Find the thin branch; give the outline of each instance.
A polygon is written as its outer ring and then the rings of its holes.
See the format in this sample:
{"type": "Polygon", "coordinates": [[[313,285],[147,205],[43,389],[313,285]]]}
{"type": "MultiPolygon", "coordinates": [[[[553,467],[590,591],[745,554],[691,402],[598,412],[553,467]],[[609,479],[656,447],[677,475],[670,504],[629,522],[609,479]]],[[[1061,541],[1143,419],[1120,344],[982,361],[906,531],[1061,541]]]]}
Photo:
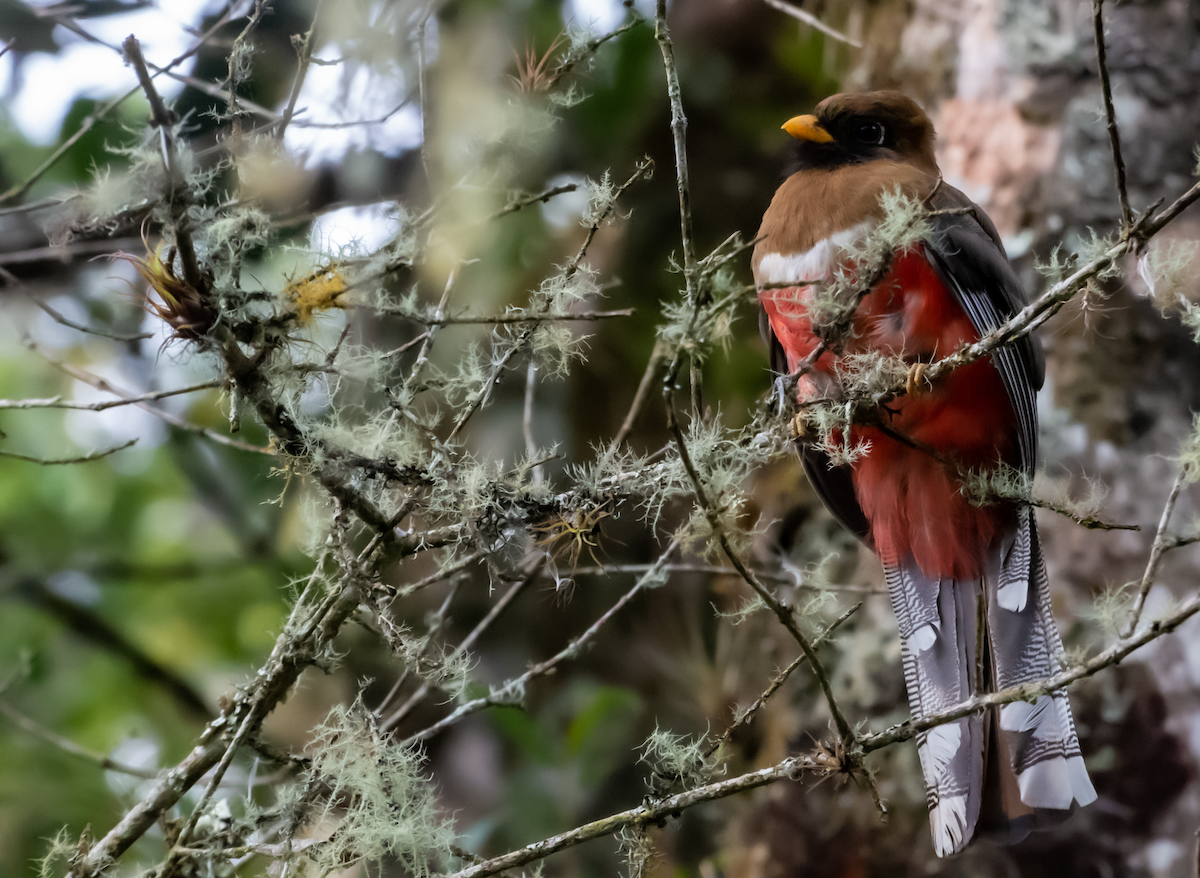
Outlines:
{"type": "MultiPolygon", "coordinates": [[[[855,741],[855,733],[838,706],[828,675],[808,638],[798,626],[791,610],[772,593],[743,562],[730,543],[724,525],[716,508],[707,495],[704,485],[696,469],[680,426],[674,400],[674,378],[671,372],[677,372],[681,361],[678,350],[663,387],[663,396],[667,414],[667,426],[672,436],[681,460],[693,488],[697,503],[701,508],[723,552],[741,577],[761,598],[798,643],[818,680],[840,737],[848,745],[855,741]]],[[[693,310],[693,320],[699,307],[698,299],[693,310]]]]}
{"type": "Polygon", "coordinates": [[[632,6],[629,6],[634,17],[628,22],[601,36],[588,41],[578,53],[569,53],[565,59],[549,73],[545,84],[542,90],[548,91],[556,85],[583,61],[589,58],[603,45],[607,42],[642,24],[644,20],[632,6]]]}
{"type": "Polygon", "coordinates": [[[82,121],[79,128],[48,157],[21,183],[15,185],[0,195],[0,204],[19,199],[69,152],[74,145],[82,138],[99,122],[120,105],[139,91],[139,87],[135,87],[104,104],[82,121]]]}
{"type": "Polygon", "coordinates": [[[615,834],[627,827],[641,827],[657,824],[690,807],[750,790],[782,780],[792,780],[803,771],[826,771],[829,767],[806,756],[788,758],[775,766],[702,786],[674,795],[659,799],[649,799],[640,806],[587,823],[569,831],[534,843],[451,874],[444,878],[481,878],[542,859],[554,853],[596,838],[615,834]]]}
{"type": "Polygon", "coordinates": [[[662,341],[656,341],[629,409],[617,433],[609,444],[606,454],[611,456],[627,440],[637,418],[649,397],[650,389],[665,358],[666,347],[662,341]]]}
{"type": "Polygon", "coordinates": [[[689,300],[697,294],[696,260],[695,247],[693,239],[689,175],[686,148],[686,134],[687,120],[683,110],[680,84],[674,58],[673,48],[666,20],[666,0],[656,0],[655,34],[663,59],[667,82],[668,96],[671,108],[671,128],[674,147],[680,215],[681,241],[683,249],[685,281],[689,300]]]}
{"type": "Polygon", "coordinates": [[[1089,530],[1103,530],[1110,531],[1119,530],[1136,532],[1141,530],[1141,526],[1136,524],[1126,524],[1107,522],[1093,515],[1082,515],[1074,511],[1069,507],[1049,500],[1032,497],[1027,500],[1028,505],[1046,510],[1065,517],[1089,530]]]}
{"type": "Polygon", "coordinates": [[[293,35],[292,44],[296,51],[298,59],[298,66],[286,106],[274,133],[277,142],[283,142],[285,132],[295,113],[296,104],[312,61],[313,39],[324,0],[317,0],[313,12],[312,24],[303,37],[293,35]]]}
{"type": "Polygon", "coordinates": [[[172,129],[177,120],[176,114],[167,107],[157,90],[150,75],[138,40],[131,34],[122,45],[125,57],[134,68],[151,109],[151,124],[158,128],[161,141],[163,162],[167,173],[169,190],[167,199],[171,209],[175,241],[185,280],[191,288],[201,294],[208,288],[199,266],[187,219],[187,208],[190,201],[185,182],[179,170],[172,129]]]}
{"type": "MultiPolygon", "coordinates": [[[[860,586],[848,584],[830,584],[812,585],[797,581],[796,577],[787,573],[775,573],[756,569],[756,575],[762,580],[770,581],[800,589],[831,590],[840,592],[883,595],[887,593],[886,589],[867,586],[860,586]]],[[[740,573],[733,567],[714,564],[690,563],[674,563],[661,566],[662,571],[670,574],[681,573],[691,573],[740,578],[740,573]]],[[[572,569],[572,577],[587,576],[610,576],[616,574],[636,574],[644,572],[654,566],[650,564],[605,564],[603,565],[577,567],[572,569]]]]}
{"type": "Polygon", "coordinates": [[[1139,585],[1130,620],[1121,632],[1124,639],[1132,636],[1140,620],[1147,596],[1155,580],[1158,568],[1163,556],[1168,550],[1178,547],[1177,542],[1168,536],[1167,531],[1168,525],[1187,476],[1187,468],[1181,464],[1163,507],[1148,561],[1139,585]]]}
{"type": "MultiPolygon", "coordinates": [[[[133,404],[179,429],[200,434],[210,440],[226,446],[256,453],[273,454],[274,450],[243,442],[189,422],[163,409],[151,405],[145,400],[155,394],[139,396],[117,387],[105,379],[71,364],[51,357],[34,344],[26,344],[29,348],[53,366],[82,382],[103,392],[110,393],[120,398],[122,404],[133,404]]],[[[175,395],[181,392],[190,392],[190,388],[182,391],[173,390],[160,392],[162,397],[175,395]]],[[[64,404],[44,407],[67,408],[78,407],[64,404]]],[[[98,404],[95,410],[111,407],[98,404]]],[[[93,408],[82,405],[78,408],[93,408]]]]}
{"type": "Polygon", "coordinates": [[[766,4],[840,41],[856,48],[864,48],[862,43],[827,25],[814,15],[783,0],[763,0],[766,4]]]}
{"type": "Polygon", "coordinates": [[[39,201],[0,209],[0,217],[30,213],[61,206],[70,202],[79,197],[77,194],[52,196],[39,201]]]}
{"type": "Polygon", "coordinates": [[[145,779],[155,779],[158,775],[158,771],[138,768],[112,759],[104,754],[90,750],[42,725],[12,707],[4,701],[0,701],[0,713],[15,726],[71,755],[93,763],[103,769],[145,779]]]}
{"type": "Polygon", "coordinates": [[[406,597],[429,586],[446,580],[470,566],[484,559],[486,553],[480,552],[474,552],[464,557],[457,562],[435,573],[429,575],[415,582],[399,587],[399,596],[406,597]]]}
{"type": "Polygon", "coordinates": [[[445,283],[442,296],[432,316],[432,322],[427,324],[430,328],[425,334],[417,356],[405,380],[405,388],[408,393],[412,393],[418,382],[428,361],[431,349],[437,335],[438,326],[445,325],[445,311],[457,280],[461,266],[456,264],[451,270],[445,283]]]}
{"type": "Polygon", "coordinates": [[[141,238],[129,236],[118,238],[106,238],[95,240],[82,240],[60,245],[50,245],[0,253],[0,265],[14,265],[34,262],[51,261],[66,265],[78,257],[100,254],[107,255],[127,246],[134,247],[141,243],[141,238]]]}
{"type": "Polygon", "coordinates": [[[1122,158],[1120,140],[1115,114],[1109,71],[1106,58],[1106,51],[1102,8],[1104,0],[1093,0],[1093,23],[1099,73],[1103,96],[1107,130],[1111,147],[1121,210],[1123,228],[1131,227],[1133,214],[1129,203],[1126,180],[1126,169],[1122,158]]]}
{"type": "Polygon", "coordinates": [[[1155,235],[1166,225],[1177,217],[1200,198],[1200,183],[1196,183],[1167,207],[1153,218],[1143,223],[1139,221],[1137,225],[1140,229],[1139,241],[1145,242],[1155,235]]]}
{"type": "Polygon", "coordinates": [[[127,441],[121,445],[79,456],[68,458],[47,459],[5,450],[0,450],[0,457],[14,459],[33,463],[43,466],[71,465],[96,461],[102,459],[134,445],[139,440],[135,438],[127,441]]]}
{"type": "MultiPolygon", "coordinates": [[[[508,343],[508,350],[495,360],[490,373],[479,391],[471,397],[447,437],[445,442],[452,442],[469,420],[489,399],[492,391],[517,354],[524,349],[535,330],[541,315],[535,310],[527,312],[522,331],[508,343]]],[[[636,182],[649,177],[653,170],[653,161],[646,157],[637,162],[631,176],[617,188],[602,210],[592,221],[586,235],[575,256],[561,274],[562,280],[569,280],[577,273],[597,232],[615,209],[618,199],[636,182]]]]}
{"type": "MultiPolygon", "coordinates": [[[[808,660],[807,654],[802,652],[784,669],[775,676],[763,692],[746,710],[739,712],[735,720],[708,748],[705,755],[711,756],[740,729],[752,722],[758,712],[791,675],[797,669],[808,660]]],[[[824,644],[839,627],[864,605],[861,601],[849,608],[823,631],[812,643],[814,650],[824,644]]]]}
{"type": "MultiPolygon", "coordinates": [[[[838,705],[828,675],[808,638],[798,626],[791,610],[772,593],[743,562],[732,546],[718,510],[709,497],[693,461],[680,425],[675,399],[675,386],[683,360],[685,345],[681,341],[676,348],[662,385],[662,392],[668,428],[693,490],[696,500],[723,552],[738,573],[772,611],[797,642],[806,656],[819,683],[841,740],[849,747],[855,740],[855,733],[838,705]]],[[[704,302],[699,294],[693,295],[690,288],[688,297],[692,305],[686,326],[680,338],[690,338],[704,302]]],[[[725,245],[738,240],[736,233],[706,260],[706,271],[714,270],[726,260],[715,258],[725,245]]],[[[742,247],[734,247],[733,253],[739,252],[742,247]]],[[[695,281],[701,280],[697,271],[695,281]]],[[[665,11],[660,0],[660,11],[665,11]]]]}
{"type": "Polygon", "coordinates": [[[492,706],[512,704],[523,693],[526,686],[533,679],[551,673],[564,661],[577,657],[591,642],[608,621],[637,595],[648,588],[658,584],[662,568],[679,547],[680,539],[676,537],[660,555],[657,563],[647,572],[587,629],[551,658],[536,664],[520,676],[494,689],[486,696],[463,703],[448,715],[427,728],[404,739],[401,745],[408,746],[425,741],[469,715],[492,706]]]}
{"type": "MultiPolygon", "coordinates": [[[[542,556],[529,572],[519,580],[493,605],[485,616],[452,652],[450,658],[457,658],[472,648],[478,639],[538,577],[545,564],[546,556],[542,556]]],[[[433,689],[425,682],[401,705],[379,724],[380,732],[386,732],[397,726],[433,689]]],[[[393,691],[375,711],[377,716],[381,713],[397,687],[393,687],[393,691]]]]}
{"type": "Polygon", "coordinates": [[[208,389],[220,388],[224,384],[220,381],[207,381],[186,387],[153,392],[141,395],[90,403],[65,402],[59,397],[35,399],[35,398],[16,400],[0,399],[0,410],[15,409],[19,410],[30,409],[61,409],[91,411],[97,412],[126,405],[143,403],[208,389]]]}
{"type": "Polygon", "coordinates": [[[427,78],[426,39],[428,17],[432,14],[432,8],[421,19],[416,29],[418,90],[421,125],[421,138],[420,151],[421,161],[427,184],[432,192],[433,186],[433,179],[431,175],[429,155],[430,120],[429,95],[427,78]]]}
{"type": "Polygon", "coordinates": [[[120,334],[93,328],[71,320],[37,297],[31,296],[32,301],[55,321],[62,325],[84,333],[107,338],[114,341],[126,343],[138,341],[155,337],[155,333],[120,334]]]}
{"type": "MultiPolygon", "coordinates": [[[[15,185],[0,195],[0,204],[19,199],[69,152],[74,145],[107,115],[139,91],[142,86],[137,86],[107,102],[84,120],[77,131],[61,145],[21,183],[15,185]]],[[[186,51],[158,70],[155,75],[166,74],[202,49],[214,33],[226,24],[234,3],[228,3],[214,25],[206,32],[186,51]]]]}
{"type": "Polygon", "coordinates": [[[488,217],[488,222],[519,211],[526,207],[539,203],[545,204],[555,197],[559,195],[577,191],[578,184],[571,183],[550,188],[536,195],[530,196],[512,201],[500,210],[488,217]]]}
{"type": "Polygon", "coordinates": [[[650,178],[654,170],[654,161],[648,156],[644,156],[635,162],[635,167],[629,178],[617,188],[607,200],[603,210],[590,223],[587,233],[576,254],[563,273],[564,279],[570,279],[579,269],[600,227],[607,221],[614,211],[617,203],[629,188],[639,181],[650,178]]]}
{"type": "Polygon", "coordinates": [[[481,315],[466,314],[448,315],[437,311],[429,315],[420,315],[407,310],[383,306],[372,309],[377,313],[392,316],[397,316],[426,326],[493,324],[498,325],[537,322],[595,321],[630,316],[636,312],[634,308],[617,309],[600,311],[563,312],[527,312],[522,309],[503,314],[481,315]]]}
{"type": "MultiPolygon", "coordinates": [[[[537,452],[533,431],[534,404],[537,379],[537,362],[531,358],[527,365],[526,374],[526,383],[524,392],[522,418],[522,430],[527,458],[533,459],[537,452]]],[[[532,478],[534,484],[541,484],[544,477],[542,465],[538,464],[532,468],[532,478]]]]}

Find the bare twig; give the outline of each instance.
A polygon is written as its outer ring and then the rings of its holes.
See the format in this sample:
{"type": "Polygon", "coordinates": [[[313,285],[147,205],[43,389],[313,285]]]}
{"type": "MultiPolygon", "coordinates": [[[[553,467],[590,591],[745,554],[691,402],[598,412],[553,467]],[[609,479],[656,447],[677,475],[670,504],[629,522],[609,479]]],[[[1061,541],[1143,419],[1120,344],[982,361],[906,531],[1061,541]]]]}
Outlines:
{"type": "MultiPolygon", "coordinates": [[[[160,397],[153,394],[137,395],[117,387],[101,377],[68,363],[54,359],[33,344],[26,345],[52,365],[82,382],[102,391],[118,397],[121,402],[115,404],[133,404],[179,429],[197,433],[214,442],[242,450],[260,453],[272,453],[270,449],[249,444],[203,427],[199,427],[160,408],[150,405],[148,400],[170,396],[190,391],[199,387],[159,392],[160,397]]],[[[30,406],[32,407],[81,408],[99,411],[114,406],[101,404],[76,405],[30,406]]]]}
{"type": "Polygon", "coordinates": [[[0,450],[0,457],[14,459],[33,463],[44,466],[70,465],[95,461],[109,456],[134,445],[139,440],[135,438],[127,441],[118,446],[87,454],[68,458],[47,459],[5,450],[0,450]]]}
{"type": "Polygon", "coordinates": [[[1106,125],[1112,152],[1121,211],[1123,228],[1129,228],[1133,220],[1133,214],[1129,203],[1126,180],[1126,170],[1122,157],[1119,133],[1116,120],[1109,72],[1107,62],[1102,8],[1104,0],[1093,0],[1093,22],[1099,74],[1102,89],[1106,120],[1106,125]]]}
{"type": "Polygon", "coordinates": [[[780,781],[793,779],[803,771],[824,771],[825,767],[805,755],[785,760],[775,766],[691,789],[678,794],[659,799],[649,799],[640,806],[587,823],[569,831],[540,841],[453,873],[444,878],[481,878],[542,859],[558,851],[575,846],[592,839],[615,834],[625,828],[652,825],[700,803],[712,801],[780,781]]]}
{"type": "Polygon", "coordinates": [[[31,296],[33,302],[54,320],[62,325],[84,333],[103,337],[119,342],[133,342],[154,337],[154,333],[120,334],[94,328],[76,322],[69,319],[37,297],[31,296]]]}
{"type": "Polygon", "coordinates": [[[666,0],[657,0],[655,23],[655,37],[662,53],[666,75],[668,95],[671,108],[671,128],[674,146],[678,194],[680,210],[681,240],[683,249],[685,281],[689,300],[697,296],[697,265],[692,229],[692,219],[690,203],[690,187],[686,146],[686,134],[687,120],[683,110],[680,84],[674,58],[673,47],[667,25],[666,0]]]}
{"type": "MultiPolygon", "coordinates": [[[[107,102],[84,120],[77,131],[61,145],[21,183],[14,186],[0,195],[0,203],[19,199],[70,151],[72,147],[102,119],[140,90],[142,86],[137,86],[107,102]]],[[[208,42],[212,35],[229,21],[228,17],[234,4],[229,2],[212,27],[198,38],[196,42],[155,74],[167,73],[201,50],[208,42]]]]}
{"type": "Polygon", "coordinates": [[[526,207],[539,203],[546,203],[555,197],[559,195],[577,191],[579,185],[572,183],[549,188],[538,194],[514,200],[497,212],[491,215],[488,219],[493,220],[518,211],[526,207]]]}
{"type": "MultiPolygon", "coordinates": [[[[763,692],[748,708],[738,713],[735,719],[718,738],[711,743],[706,751],[706,756],[711,756],[740,729],[752,722],[758,712],[791,675],[797,669],[808,660],[808,655],[803,652],[784,669],[777,674],[763,692]]],[[[812,645],[814,650],[824,644],[839,627],[864,605],[861,601],[845,611],[814,640],[812,645]]]]}
{"type": "Polygon", "coordinates": [[[421,135],[420,154],[423,169],[427,183],[432,191],[433,181],[431,174],[429,154],[430,120],[429,94],[427,78],[426,39],[428,17],[432,14],[432,8],[420,21],[416,29],[418,90],[421,121],[421,135]]]}
{"type": "MultiPolygon", "coordinates": [[[[527,365],[526,372],[526,382],[523,401],[522,430],[525,445],[526,455],[529,459],[533,459],[538,451],[534,439],[533,428],[534,403],[537,380],[537,363],[531,359],[527,365]]],[[[540,463],[532,469],[532,476],[535,484],[540,484],[543,480],[543,470],[540,463]]]]}
{"type": "Polygon", "coordinates": [[[1160,562],[1166,551],[1178,547],[1178,543],[1170,538],[1167,533],[1169,522],[1187,476],[1187,468],[1181,465],[1163,507],[1148,561],[1141,580],[1129,621],[1122,631],[1122,638],[1130,638],[1136,629],[1143,611],[1147,596],[1155,580],[1160,562]]]}
{"type": "Polygon", "coordinates": [[[0,265],[13,265],[33,262],[52,261],[66,264],[78,257],[100,254],[109,254],[126,246],[135,246],[141,243],[141,239],[137,237],[125,237],[121,238],[108,238],[97,240],[81,240],[61,245],[50,245],[0,253],[0,265]]]}
{"type": "MultiPolygon", "coordinates": [[[[143,403],[199,391],[223,386],[221,381],[207,381],[181,388],[153,392],[141,395],[90,403],[64,402],[59,397],[38,399],[0,400],[0,409],[38,409],[42,408],[93,411],[97,412],[126,405],[143,403]]],[[[117,392],[114,388],[109,392],[117,392]]]]}
{"type": "Polygon", "coordinates": [[[275,139],[282,144],[286,130],[294,115],[297,102],[312,61],[313,39],[324,0],[317,0],[313,13],[312,24],[303,37],[296,35],[292,36],[292,42],[297,54],[298,64],[296,73],[285,109],[275,130],[275,139]]]}
{"type": "Polygon", "coordinates": [[[98,752],[92,751],[40,724],[3,701],[0,701],[0,713],[13,724],[31,735],[51,744],[64,752],[91,762],[103,769],[145,779],[155,779],[158,775],[157,771],[139,768],[122,763],[98,752]]]}
{"type": "Polygon", "coordinates": [[[535,320],[539,322],[570,322],[575,321],[588,322],[630,316],[636,311],[632,308],[598,311],[530,313],[520,310],[503,314],[481,315],[464,314],[452,315],[441,313],[440,309],[429,315],[418,315],[407,311],[385,307],[375,308],[378,313],[397,316],[428,326],[491,324],[499,325],[525,323],[535,320]]]}
{"type": "Polygon", "coordinates": [[[60,206],[74,200],[79,195],[61,196],[47,197],[39,201],[0,209],[0,217],[31,213],[60,206]]]}
{"type": "MultiPolygon", "coordinates": [[[[833,584],[823,583],[819,586],[798,582],[795,576],[785,572],[774,572],[757,570],[756,575],[762,580],[775,582],[796,588],[807,589],[831,590],[872,594],[887,594],[885,589],[843,584],[833,584]]],[[[679,562],[665,565],[661,569],[668,573],[691,573],[740,578],[738,571],[733,567],[717,564],[679,562]]],[[[622,574],[640,574],[654,565],[642,563],[640,564],[609,564],[576,567],[572,569],[572,576],[608,576],[622,574]]]]}
{"type": "Polygon", "coordinates": [[[662,342],[656,342],[625,418],[616,434],[610,443],[606,454],[611,455],[625,442],[631,432],[638,416],[649,396],[651,387],[664,360],[666,347],[662,342]]]}
{"type": "Polygon", "coordinates": [[[1197,183],[1176,199],[1165,209],[1152,218],[1143,223],[1139,220],[1136,226],[1140,228],[1139,240],[1143,243],[1158,233],[1162,228],[1175,219],[1185,210],[1200,198],[1200,183],[1197,183]]]}
{"type": "Polygon", "coordinates": [[[814,15],[794,5],[783,0],[763,0],[766,4],[840,41],[856,48],[863,48],[862,43],[827,25],[814,15]]]}
{"type": "MultiPolygon", "coordinates": [[[[470,650],[478,639],[538,577],[546,563],[543,555],[534,565],[529,573],[513,584],[455,649],[451,654],[451,658],[457,658],[470,650]]],[[[428,684],[422,684],[406,701],[379,724],[380,731],[386,732],[397,726],[432,690],[428,684]]],[[[397,687],[393,687],[393,691],[375,711],[377,715],[382,713],[397,687]]]]}
{"type": "Polygon", "coordinates": [[[510,704],[524,691],[526,685],[535,678],[553,672],[561,662],[577,657],[590,643],[609,620],[635,597],[648,588],[658,584],[662,568],[679,547],[680,540],[676,537],[660,555],[656,564],[642,576],[607,610],[583,632],[555,655],[533,666],[520,676],[496,688],[486,696],[463,703],[447,716],[427,728],[404,739],[403,744],[407,746],[427,740],[446,728],[458,722],[466,716],[495,705],[510,704]]]}
{"type": "Polygon", "coordinates": [[[457,265],[451,269],[444,286],[443,293],[428,325],[430,327],[424,335],[423,341],[405,382],[406,393],[412,393],[417,385],[427,364],[432,346],[437,336],[438,328],[446,323],[445,311],[457,280],[461,266],[457,265]]]}

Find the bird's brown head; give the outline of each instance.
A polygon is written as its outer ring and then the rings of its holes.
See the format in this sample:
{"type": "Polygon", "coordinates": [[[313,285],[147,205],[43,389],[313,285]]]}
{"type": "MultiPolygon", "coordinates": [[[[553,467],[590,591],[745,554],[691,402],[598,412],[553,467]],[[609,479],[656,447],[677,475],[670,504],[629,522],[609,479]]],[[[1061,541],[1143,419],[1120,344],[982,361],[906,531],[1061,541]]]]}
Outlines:
{"type": "Polygon", "coordinates": [[[935,132],[929,118],[915,101],[897,91],[877,91],[833,95],[819,103],[812,114],[793,117],[782,126],[795,140],[790,171],[833,168],[880,159],[899,160],[937,174],[934,150],[935,132]]]}

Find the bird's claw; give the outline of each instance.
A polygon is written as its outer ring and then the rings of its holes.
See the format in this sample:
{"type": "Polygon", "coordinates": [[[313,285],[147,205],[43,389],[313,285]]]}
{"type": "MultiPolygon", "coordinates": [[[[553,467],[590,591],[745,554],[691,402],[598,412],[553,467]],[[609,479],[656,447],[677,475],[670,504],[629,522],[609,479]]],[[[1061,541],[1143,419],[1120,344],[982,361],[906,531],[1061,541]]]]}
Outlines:
{"type": "Polygon", "coordinates": [[[813,433],[806,422],[804,416],[804,412],[799,412],[789,421],[790,432],[793,439],[801,442],[810,441],[813,437],[813,433]]]}
{"type": "Polygon", "coordinates": [[[931,386],[930,382],[926,379],[925,374],[929,365],[924,362],[919,362],[912,365],[908,372],[906,380],[906,393],[911,398],[916,398],[924,394],[931,386]]]}

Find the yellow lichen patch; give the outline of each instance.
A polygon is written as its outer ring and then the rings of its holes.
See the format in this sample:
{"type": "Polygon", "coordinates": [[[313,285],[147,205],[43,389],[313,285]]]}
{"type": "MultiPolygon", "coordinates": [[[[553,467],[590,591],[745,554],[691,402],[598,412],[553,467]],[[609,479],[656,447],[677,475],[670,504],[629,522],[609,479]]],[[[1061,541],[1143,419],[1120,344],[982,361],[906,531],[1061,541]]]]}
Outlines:
{"type": "Polygon", "coordinates": [[[335,266],[331,266],[315,271],[303,279],[294,281],[288,284],[283,292],[289,300],[300,325],[308,324],[316,313],[333,308],[346,308],[344,296],[348,290],[347,283],[335,266]]]}
{"type": "Polygon", "coordinates": [[[150,289],[146,291],[145,307],[171,326],[175,338],[196,340],[205,336],[216,321],[217,314],[206,296],[176,274],[173,267],[173,253],[169,253],[165,261],[161,256],[161,246],[151,251],[148,242],[143,238],[148,253],[144,258],[125,253],[116,253],[112,258],[128,261],[148,284],[150,289]],[[159,302],[149,297],[150,290],[157,294],[159,302]]]}

